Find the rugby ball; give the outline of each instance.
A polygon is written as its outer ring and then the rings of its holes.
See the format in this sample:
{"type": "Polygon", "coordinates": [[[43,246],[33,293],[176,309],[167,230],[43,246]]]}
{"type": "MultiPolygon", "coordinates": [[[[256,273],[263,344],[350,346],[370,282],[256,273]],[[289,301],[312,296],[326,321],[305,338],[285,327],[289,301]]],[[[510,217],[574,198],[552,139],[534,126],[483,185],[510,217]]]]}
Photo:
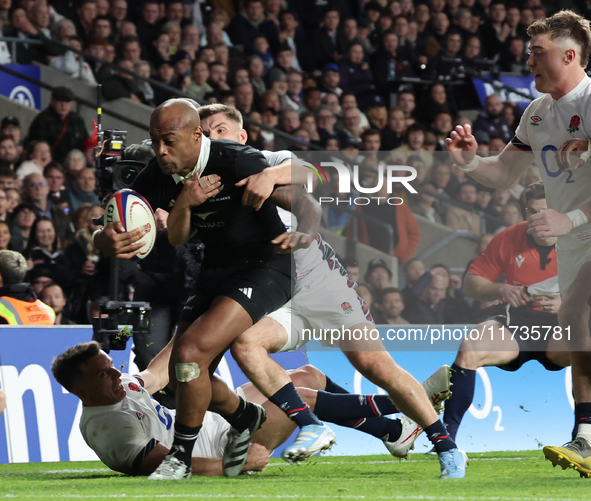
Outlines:
{"type": "Polygon", "coordinates": [[[156,224],[154,213],[149,203],[138,193],[130,189],[123,189],[114,193],[109,199],[106,205],[105,214],[105,224],[120,221],[126,231],[131,231],[139,227],[143,227],[147,233],[139,240],[145,242],[145,245],[140,248],[136,258],[141,259],[145,258],[151,251],[154,245],[157,233],[156,224]]]}

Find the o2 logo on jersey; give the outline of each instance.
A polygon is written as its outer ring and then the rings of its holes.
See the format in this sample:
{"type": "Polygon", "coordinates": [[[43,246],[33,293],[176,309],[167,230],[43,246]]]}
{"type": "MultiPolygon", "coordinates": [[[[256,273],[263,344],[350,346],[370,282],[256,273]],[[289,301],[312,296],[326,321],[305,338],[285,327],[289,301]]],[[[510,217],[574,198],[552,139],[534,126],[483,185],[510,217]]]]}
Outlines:
{"type": "Polygon", "coordinates": [[[156,409],[158,416],[159,420],[165,425],[166,430],[170,430],[173,420],[172,416],[171,416],[166,408],[161,406],[162,405],[156,405],[156,409]]]}
{"type": "Polygon", "coordinates": [[[553,152],[554,154],[557,152],[557,148],[552,145],[547,145],[542,148],[541,155],[542,162],[546,172],[550,177],[555,178],[559,176],[564,173],[568,175],[565,182],[568,184],[574,183],[573,176],[573,172],[570,168],[565,172],[559,169],[559,167],[557,171],[551,171],[549,168],[548,163],[546,159],[547,152],[553,152]]]}

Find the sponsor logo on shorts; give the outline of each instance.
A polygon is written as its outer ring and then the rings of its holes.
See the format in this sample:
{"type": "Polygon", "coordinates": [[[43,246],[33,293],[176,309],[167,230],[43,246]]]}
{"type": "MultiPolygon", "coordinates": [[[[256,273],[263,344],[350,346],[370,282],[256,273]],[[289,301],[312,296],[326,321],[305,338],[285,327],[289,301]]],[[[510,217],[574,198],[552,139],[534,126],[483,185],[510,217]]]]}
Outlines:
{"type": "Polygon", "coordinates": [[[251,299],[252,292],[252,288],[248,287],[250,288],[239,288],[240,293],[241,292],[250,299],[251,299]]]}
{"type": "Polygon", "coordinates": [[[353,309],[350,303],[348,302],[344,302],[340,304],[343,311],[345,314],[349,314],[353,312],[353,309]]]}

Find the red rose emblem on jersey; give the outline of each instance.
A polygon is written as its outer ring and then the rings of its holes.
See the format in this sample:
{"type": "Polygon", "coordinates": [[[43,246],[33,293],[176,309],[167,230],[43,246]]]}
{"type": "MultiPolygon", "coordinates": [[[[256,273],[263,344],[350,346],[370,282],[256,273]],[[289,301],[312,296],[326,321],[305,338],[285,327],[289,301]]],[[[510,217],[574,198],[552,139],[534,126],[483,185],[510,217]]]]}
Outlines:
{"type": "Polygon", "coordinates": [[[135,383],[131,382],[133,383],[129,383],[128,386],[130,390],[138,392],[140,391],[140,386],[135,383]]]}
{"type": "Polygon", "coordinates": [[[341,305],[341,307],[344,313],[348,314],[352,312],[353,310],[353,309],[349,302],[343,302],[341,305]]]}
{"type": "Polygon", "coordinates": [[[580,117],[577,115],[575,115],[571,117],[571,118],[568,130],[570,134],[571,133],[572,133],[579,130],[579,128],[581,121],[580,117]]]}

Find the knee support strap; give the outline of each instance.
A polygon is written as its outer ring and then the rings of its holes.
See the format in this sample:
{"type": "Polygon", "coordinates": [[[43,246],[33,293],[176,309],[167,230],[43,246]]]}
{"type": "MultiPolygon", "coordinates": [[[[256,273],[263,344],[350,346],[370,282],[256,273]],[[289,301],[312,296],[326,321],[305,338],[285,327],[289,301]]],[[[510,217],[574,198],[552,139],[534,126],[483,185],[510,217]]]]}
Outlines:
{"type": "Polygon", "coordinates": [[[189,363],[176,363],[175,368],[176,375],[177,381],[182,382],[189,382],[193,380],[198,378],[200,374],[200,370],[199,365],[195,362],[191,362],[189,363]]]}

